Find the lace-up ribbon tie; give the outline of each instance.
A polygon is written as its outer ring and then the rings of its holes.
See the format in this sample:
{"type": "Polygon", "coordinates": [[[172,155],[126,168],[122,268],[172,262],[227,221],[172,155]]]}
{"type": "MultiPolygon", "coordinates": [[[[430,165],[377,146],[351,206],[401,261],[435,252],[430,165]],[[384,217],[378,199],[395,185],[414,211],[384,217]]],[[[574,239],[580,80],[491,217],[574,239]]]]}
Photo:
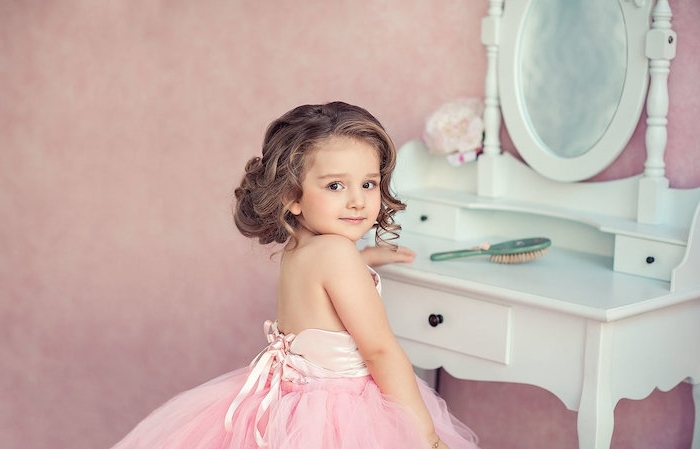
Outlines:
{"type": "Polygon", "coordinates": [[[295,335],[286,335],[280,334],[273,322],[269,320],[264,325],[265,332],[269,345],[250,363],[250,372],[243,386],[229,407],[225,417],[225,429],[230,432],[233,426],[233,417],[236,411],[246,397],[264,390],[270,374],[272,374],[269,389],[263,398],[256,413],[254,429],[255,429],[255,439],[259,446],[265,446],[267,429],[260,431],[259,423],[273,401],[281,397],[281,380],[288,380],[298,383],[305,383],[304,377],[294,367],[289,365],[288,358],[290,345],[295,335]]]}

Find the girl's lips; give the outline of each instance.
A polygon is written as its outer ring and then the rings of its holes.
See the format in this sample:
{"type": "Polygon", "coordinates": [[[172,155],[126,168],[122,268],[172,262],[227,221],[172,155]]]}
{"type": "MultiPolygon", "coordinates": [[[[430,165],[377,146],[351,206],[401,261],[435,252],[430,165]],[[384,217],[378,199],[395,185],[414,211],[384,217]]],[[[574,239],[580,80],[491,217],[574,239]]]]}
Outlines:
{"type": "Polygon", "coordinates": [[[345,218],[341,218],[341,220],[352,223],[360,223],[364,221],[365,219],[362,217],[343,217],[345,218]]]}

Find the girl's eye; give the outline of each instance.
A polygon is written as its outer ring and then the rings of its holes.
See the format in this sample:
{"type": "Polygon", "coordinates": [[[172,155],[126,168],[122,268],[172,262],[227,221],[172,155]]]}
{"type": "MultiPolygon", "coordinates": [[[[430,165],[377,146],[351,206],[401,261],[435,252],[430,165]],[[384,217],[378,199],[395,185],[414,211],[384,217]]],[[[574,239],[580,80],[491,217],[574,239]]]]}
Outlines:
{"type": "Polygon", "coordinates": [[[375,181],[368,181],[363,184],[363,188],[366,189],[371,189],[376,187],[377,186],[377,182],[375,181]]]}
{"type": "Polygon", "coordinates": [[[342,189],[342,187],[341,183],[337,182],[333,182],[328,185],[327,188],[332,191],[338,191],[342,189]]]}

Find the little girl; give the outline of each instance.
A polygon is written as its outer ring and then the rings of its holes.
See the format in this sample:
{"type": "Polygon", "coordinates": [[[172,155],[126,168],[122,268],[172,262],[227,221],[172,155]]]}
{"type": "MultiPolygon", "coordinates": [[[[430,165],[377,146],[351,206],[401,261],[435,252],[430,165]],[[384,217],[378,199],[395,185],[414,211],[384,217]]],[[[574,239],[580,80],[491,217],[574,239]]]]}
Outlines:
{"type": "Polygon", "coordinates": [[[368,266],[413,260],[413,252],[390,243],[400,228],[394,221],[394,214],[406,206],[390,193],[390,179],[397,155],[393,143],[379,122],[364,109],[341,102],[299,106],[271,123],[264,138],[262,157],[254,157],[247,163],[243,180],[235,192],[235,223],[244,236],[257,238],[262,245],[275,242],[286,245],[281,253],[276,322],[268,321],[263,327],[269,344],[248,367],[233,371],[173,398],[139,424],[113,449],[250,449],[264,447],[274,449],[477,449],[475,434],[448,412],[444,401],[414,374],[411,364],[392,333],[381,301],[379,276],[368,266]],[[356,242],[374,228],[376,245],[358,252],[356,242]]]}

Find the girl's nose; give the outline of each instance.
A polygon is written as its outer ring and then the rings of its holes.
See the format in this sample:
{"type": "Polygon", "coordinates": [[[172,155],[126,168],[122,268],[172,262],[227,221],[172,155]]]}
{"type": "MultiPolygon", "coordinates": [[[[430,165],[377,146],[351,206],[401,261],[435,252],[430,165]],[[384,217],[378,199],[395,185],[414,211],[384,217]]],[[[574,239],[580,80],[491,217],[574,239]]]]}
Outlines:
{"type": "Polygon", "coordinates": [[[364,207],[365,201],[365,196],[363,190],[349,189],[348,208],[360,208],[364,207]]]}

